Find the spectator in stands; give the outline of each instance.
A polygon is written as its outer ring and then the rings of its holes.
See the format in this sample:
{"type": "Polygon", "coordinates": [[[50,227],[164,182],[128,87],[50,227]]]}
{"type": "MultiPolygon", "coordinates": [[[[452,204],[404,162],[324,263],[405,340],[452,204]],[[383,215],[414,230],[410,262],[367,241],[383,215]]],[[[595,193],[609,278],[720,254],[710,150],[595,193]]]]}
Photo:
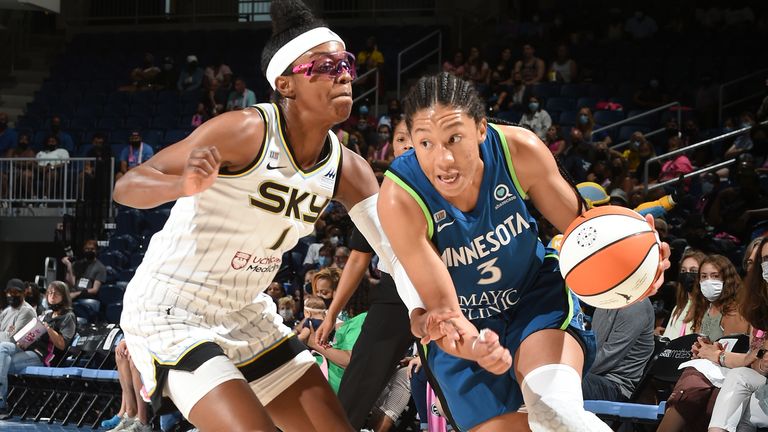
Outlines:
{"type": "Polygon", "coordinates": [[[399,99],[393,98],[388,101],[387,106],[387,112],[381,116],[378,120],[378,124],[386,123],[390,124],[393,128],[401,121],[402,117],[402,111],[399,99]]]}
{"type": "Polygon", "coordinates": [[[550,76],[553,77],[555,81],[565,83],[576,82],[578,75],[578,68],[576,62],[569,56],[568,47],[564,44],[560,44],[557,49],[556,59],[550,64],[549,71],[550,76]]]}
{"type": "Polygon", "coordinates": [[[614,7],[610,9],[608,19],[608,26],[606,30],[605,35],[606,40],[611,41],[617,41],[622,39],[624,35],[624,28],[625,20],[622,19],[621,11],[618,7],[614,7]]]}
{"type": "MultiPolygon", "coordinates": [[[[726,152],[724,156],[725,159],[734,158],[742,153],[751,151],[754,146],[751,136],[750,131],[747,132],[737,137],[731,147],[726,152]]],[[[755,125],[755,117],[751,112],[745,111],[740,114],[738,129],[749,128],[755,125]]]]}
{"type": "MultiPolygon", "coordinates": [[[[304,318],[302,320],[296,327],[297,338],[307,345],[310,337],[316,329],[320,327],[327,318],[327,308],[325,300],[315,295],[309,295],[304,300],[303,314],[304,318]]],[[[336,328],[335,321],[334,323],[334,329],[336,328]]]]}
{"type": "Polygon", "coordinates": [[[42,307],[40,290],[37,284],[33,282],[24,282],[25,288],[24,294],[26,303],[33,307],[36,311],[36,315],[41,314],[44,310],[42,307]]]}
{"type": "Polygon", "coordinates": [[[543,60],[535,56],[535,48],[530,44],[528,43],[523,46],[523,58],[515,63],[515,72],[520,72],[523,83],[528,86],[540,83],[544,78],[546,70],[546,66],[543,60]]]}
{"type": "Polygon", "coordinates": [[[150,53],[145,53],[141,66],[135,68],[131,71],[130,76],[132,82],[131,86],[133,91],[140,90],[146,90],[154,88],[156,85],[156,80],[161,71],[154,63],[154,56],[150,53]]]}
{"type": "MultiPolygon", "coordinates": [[[[206,118],[200,120],[204,121],[217,115],[223,113],[228,105],[228,97],[229,93],[227,89],[223,88],[219,79],[214,78],[209,81],[207,88],[203,93],[201,100],[201,102],[204,106],[204,113],[206,114],[206,118]]],[[[197,114],[201,114],[199,109],[199,107],[197,114]]],[[[255,95],[254,97],[254,104],[255,102],[255,95]]]]}
{"type": "Polygon", "coordinates": [[[366,41],[366,47],[358,53],[356,60],[357,60],[358,70],[358,76],[359,76],[370,70],[384,66],[385,60],[383,54],[379,49],[374,36],[369,36],[366,41]]]}
{"type": "Polygon", "coordinates": [[[465,65],[465,61],[463,52],[459,50],[455,52],[452,60],[447,60],[443,63],[442,68],[444,72],[448,72],[462,78],[465,76],[466,69],[465,65]]]}
{"type": "MultiPolygon", "coordinates": [[[[344,310],[347,318],[336,331],[334,341],[331,347],[318,344],[314,334],[314,329],[311,329],[308,339],[308,346],[324,357],[328,362],[328,377],[329,383],[334,392],[338,393],[339,386],[345,369],[349,363],[353,347],[359,336],[367,313],[369,288],[368,284],[364,283],[351,297],[344,310]]],[[[314,277],[319,276],[321,272],[314,277]]]]}
{"type": "MultiPolygon", "coordinates": [[[[693,367],[686,368],[676,385],[668,403],[668,408],[658,430],[663,432],[684,430],[704,430],[717,431],[725,429],[729,419],[735,422],[726,430],[736,430],[735,425],[741,416],[735,409],[751,392],[743,392],[751,387],[752,391],[765,382],[765,365],[758,358],[758,351],[765,347],[766,332],[761,330],[762,326],[768,327],[765,312],[764,296],[766,283],[762,275],[764,271],[762,265],[753,267],[748,276],[748,281],[738,294],[738,298],[731,298],[731,306],[739,305],[733,313],[741,318],[744,310],[742,331],[724,330],[725,334],[745,333],[751,324],[753,328],[750,338],[750,349],[746,354],[729,352],[711,336],[708,340],[699,338],[692,348],[693,358],[709,360],[720,367],[725,379],[719,392],[726,397],[722,401],[718,394],[718,389],[705,369],[699,370],[693,367]],[[745,371],[744,367],[753,367],[758,375],[745,371]]],[[[707,258],[702,264],[700,271],[703,280],[709,263],[720,262],[729,268],[722,273],[724,281],[739,278],[734,267],[726,258],[715,255],[707,258]]],[[[758,247],[760,252],[757,256],[762,260],[768,253],[764,240],[758,247]]],[[[723,296],[727,295],[724,282],[723,296]]]]}
{"type": "Polygon", "coordinates": [[[587,173],[591,165],[590,158],[590,144],[586,142],[582,133],[577,127],[571,130],[570,144],[562,154],[562,166],[571,176],[576,183],[580,183],[586,181],[587,177],[587,173]]]}
{"type": "Polygon", "coordinates": [[[592,133],[595,127],[595,123],[592,111],[589,107],[581,107],[578,112],[577,123],[575,126],[582,134],[584,141],[591,144],[598,149],[606,149],[612,142],[611,138],[604,132],[592,133]]]}
{"type": "Polygon", "coordinates": [[[718,192],[711,205],[707,214],[707,221],[719,231],[723,231],[744,239],[748,234],[752,224],[756,221],[768,219],[768,193],[761,188],[759,177],[754,165],[754,161],[748,153],[744,153],[737,158],[737,166],[733,174],[732,187],[725,188],[718,192]]]}
{"type": "Polygon", "coordinates": [[[650,299],[646,298],[622,309],[596,309],[592,321],[592,328],[595,334],[597,350],[595,359],[588,373],[583,378],[582,387],[585,400],[605,400],[621,402],[629,400],[641,378],[646,364],[652,355],[654,347],[654,311],[650,299]]]}
{"type": "Polygon", "coordinates": [[[278,312],[283,320],[283,322],[286,326],[290,328],[294,328],[297,322],[296,319],[296,303],[293,297],[289,296],[286,296],[279,299],[277,303],[278,308],[278,312]]]}
{"type": "Polygon", "coordinates": [[[742,261],[742,266],[741,271],[746,275],[751,269],[754,265],[759,259],[758,255],[759,253],[759,243],[762,241],[762,237],[757,237],[750,242],[747,246],[744,251],[744,255],[742,261]]]}
{"type": "Polygon", "coordinates": [[[331,267],[326,267],[317,272],[313,277],[312,282],[312,294],[322,299],[327,308],[331,303],[338,285],[342,273],[340,269],[331,267]]]}
{"type": "Polygon", "coordinates": [[[344,246],[340,246],[336,248],[334,255],[334,260],[331,266],[342,270],[344,269],[348,260],[350,255],[350,249],[344,246]]]}
{"type": "Polygon", "coordinates": [[[551,116],[543,109],[540,98],[532,95],[528,99],[527,108],[519,123],[521,126],[525,126],[531,129],[542,141],[546,139],[547,132],[552,124],[551,116]]]}
{"type": "Polygon", "coordinates": [[[36,154],[38,166],[38,174],[42,184],[42,199],[53,198],[62,193],[64,189],[64,185],[60,182],[62,175],[63,166],[70,156],[67,150],[59,147],[59,139],[53,135],[48,137],[42,150],[36,154]]]}
{"type": "Polygon", "coordinates": [[[60,117],[56,115],[51,118],[50,123],[50,129],[51,135],[56,137],[58,141],[58,146],[63,149],[67,150],[69,153],[74,152],[75,148],[74,142],[71,136],[66,132],[62,131],[62,121],[60,117]]]}
{"type": "Polygon", "coordinates": [[[481,56],[479,48],[475,47],[471,47],[469,53],[466,65],[466,78],[473,83],[478,92],[482,96],[486,96],[487,94],[490,77],[490,68],[488,64],[481,56]]]}
{"type": "MultiPolygon", "coordinates": [[[[661,182],[677,178],[683,174],[687,174],[693,171],[693,166],[687,156],[683,153],[682,153],[665,162],[661,167],[661,173],[659,176],[659,181],[661,182]]],[[[667,151],[669,152],[674,151],[680,148],[683,140],[677,136],[672,136],[667,141],[667,151]]]]}
{"type": "Polygon", "coordinates": [[[378,126],[378,137],[376,147],[369,147],[368,160],[376,173],[377,170],[383,173],[394,159],[394,150],[392,142],[392,129],[390,124],[383,123],[378,126]]]}
{"type": "Polygon", "coordinates": [[[232,84],[233,73],[230,67],[222,62],[216,61],[210,64],[205,68],[204,72],[205,88],[210,89],[214,81],[217,81],[218,86],[228,92],[232,84]]]}
{"type": "Polygon", "coordinates": [[[410,380],[410,373],[407,368],[399,368],[394,373],[374,405],[369,422],[369,427],[376,432],[388,432],[395,428],[397,421],[406,410],[411,399],[410,380]]]}
{"type": "Polygon", "coordinates": [[[272,281],[268,286],[265,292],[269,297],[271,297],[274,303],[277,304],[278,300],[286,295],[286,293],[281,283],[276,281],[272,281]]]}
{"type": "Polygon", "coordinates": [[[4,154],[10,150],[16,145],[17,141],[17,134],[16,130],[8,125],[8,116],[5,112],[0,112],[0,154],[4,154]]]}
{"type": "Polygon", "coordinates": [[[670,100],[657,78],[652,78],[646,85],[642,87],[634,94],[633,99],[634,104],[642,108],[650,109],[658,107],[665,104],[670,100]]]}
{"type": "Polygon", "coordinates": [[[728,259],[721,255],[708,255],[701,263],[699,269],[699,281],[693,292],[691,317],[692,317],[692,331],[708,337],[711,341],[715,341],[724,335],[739,334],[747,334],[749,326],[739,312],[736,301],[738,292],[742,281],[736,269],[728,259]]]}
{"type": "Polygon", "coordinates": [[[640,165],[640,147],[647,141],[643,133],[639,131],[634,131],[631,136],[626,150],[622,153],[622,157],[628,162],[628,168],[631,173],[635,173],[640,165]]]}
{"type": "Polygon", "coordinates": [[[122,394],[122,402],[121,407],[122,415],[120,420],[115,427],[107,432],[150,432],[153,430],[148,413],[148,404],[143,399],[141,395],[142,384],[140,375],[132,361],[125,340],[120,341],[115,349],[115,361],[118,371],[122,394]]]}
{"type": "Polygon", "coordinates": [[[131,133],[128,140],[130,144],[122,150],[119,160],[120,162],[119,170],[115,177],[116,181],[117,180],[130,170],[141,164],[152,157],[154,153],[152,146],[143,142],[139,131],[134,130],[131,133]]]}
{"type": "Polygon", "coordinates": [[[508,47],[504,47],[501,52],[499,61],[491,71],[490,78],[491,91],[496,92],[498,91],[500,86],[509,87],[512,83],[512,76],[514,69],[514,63],[512,60],[512,50],[508,47]]]}
{"type": "MultiPolygon", "coordinates": [[[[347,148],[362,156],[363,154],[363,148],[367,149],[368,147],[365,141],[363,134],[358,131],[349,131],[349,137],[347,143],[347,148]]],[[[367,151],[365,153],[367,156],[367,151]]]]}
{"type": "Polygon", "coordinates": [[[68,256],[64,256],[60,261],[66,266],[66,281],[70,288],[70,295],[72,299],[85,298],[95,299],[102,284],[106,283],[106,268],[97,257],[98,249],[98,245],[97,241],[93,239],[84,241],[82,258],[73,262],[68,256]]]}
{"type": "Polygon", "coordinates": [[[93,158],[97,160],[93,161],[84,161],[83,170],[80,174],[80,183],[86,198],[101,202],[110,195],[110,182],[108,178],[111,171],[112,159],[111,148],[106,142],[106,137],[101,133],[97,133],[92,136],[91,146],[85,154],[85,158],[93,158]]]}
{"type": "Polygon", "coordinates": [[[179,73],[175,66],[175,62],[171,56],[165,56],[161,65],[161,70],[157,76],[156,79],[158,89],[170,89],[177,88],[179,73]]]}
{"type": "Polygon", "coordinates": [[[199,67],[198,60],[196,55],[188,55],[186,59],[186,65],[179,75],[179,76],[176,86],[178,91],[183,93],[188,92],[195,92],[199,90],[202,84],[204,71],[199,67]]]}
{"type": "Polygon", "coordinates": [[[195,113],[192,116],[190,120],[190,125],[192,128],[196,128],[206,121],[210,118],[210,114],[208,112],[204,103],[200,102],[197,106],[195,113]]]}
{"type": "Polygon", "coordinates": [[[565,140],[562,136],[560,132],[560,126],[556,124],[552,124],[547,130],[544,138],[544,142],[555,156],[559,156],[566,148],[567,144],[565,140]]]}
{"type": "Polygon", "coordinates": [[[234,83],[234,90],[229,95],[226,106],[226,111],[240,110],[256,104],[256,97],[254,92],[246,87],[246,82],[241,78],[237,78],[234,83]]]}
{"type": "Polygon", "coordinates": [[[624,27],[625,32],[631,36],[636,40],[645,39],[654,35],[658,30],[658,26],[653,18],[645,14],[643,10],[639,9],[634,12],[633,16],[628,19],[627,20],[624,27]]]}
{"type": "Polygon", "coordinates": [[[0,350],[7,348],[3,343],[12,343],[15,347],[15,341],[13,335],[31,321],[37,317],[36,311],[32,305],[28,304],[25,300],[25,285],[20,279],[14,278],[8,281],[4,294],[8,305],[0,312],[0,350]]]}
{"type": "Polygon", "coordinates": [[[71,342],[76,330],[76,318],[71,309],[71,301],[67,285],[60,281],[53,281],[49,285],[45,295],[50,309],[38,318],[46,328],[46,332],[24,350],[16,350],[16,344],[10,344],[13,348],[13,354],[9,349],[0,349],[0,420],[5,419],[7,415],[8,374],[16,374],[28,366],[50,366],[55,364],[71,342]]]}
{"type": "Polygon", "coordinates": [[[350,131],[356,131],[363,135],[364,141],[359,142],[360,148],[363,156],[367,157],[370,145],[377,143],[377,130],[378,124],[374,116],[370,114],[369,106],[364,103],[358,106],[356,114],[350,116],[346,122],[344,128],[350,131]]]}
{"type": "Polygon", "coordinates": [[[514,110],[518,111],[523,110],[523,103],[527,100],[529,93],[529,87],[523,82],[520,71],[513,72],[512,85],[509,87],[500,91],[497,101],[493,107],[493,111],[496,112],[510,110],[514,110]]]}
{"type": "Polygon", "coordinates": [[[676,283],[675,305],[671,313],[669,321],[664,328],[660,328],[657,332],[670,339],[674,339],[692,333],[692,326],[693,324],[691,307],[694,287],[696,286],[701,262],[707,257],[701,252],[693,249],[689,249],[683,254],[680,265],[680,271],[676,283]]]}
{"type": "Polygon", "coordinates": [[[395,157],[397,157],[413,147],[409,132],[408,132],[406,123],[402,121],[395,126],[394,133],[394,153],[395,157]]]}
{"type": "MultiPolygon", "coordinates": [[[[15,197],[24,198],[31,197],[33,186],[33,180],[35,163],[30,161],[12,161],[15,176],[14,181],[14,189],[13,193],[15,197]]],[[[30,136],[26,133],[22,133],[18,135],[18,141],[15,147],[8,149],[3,157],[11,159],[18,158],[35,158],[36,154],[30,147],[30,136]]],[[[2,183],[2,196],[8,197],[9,181],[10,183],[9,173],[3,172],[0,176],[0,180],[2,183]]]]}
{"type": "MultiPolygon", "coordinates": [[[[757,121],[762,122],[768,118],[768,95],[762,100],[762,101],[757,111],[757,121]]],[[[765,85],[768,89],[768,78],[765,78],[765,85]]]]}

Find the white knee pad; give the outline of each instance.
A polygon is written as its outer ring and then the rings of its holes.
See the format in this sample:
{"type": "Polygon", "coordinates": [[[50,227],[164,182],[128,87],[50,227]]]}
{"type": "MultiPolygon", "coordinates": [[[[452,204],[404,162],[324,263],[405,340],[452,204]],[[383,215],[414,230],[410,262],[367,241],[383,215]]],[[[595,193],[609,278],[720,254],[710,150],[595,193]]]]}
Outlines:
{"type": "Polygon", "coordinates": [[[533,432],[611,432],[610,428],[593,414],[584,410],[580,375],[570,366],[559,364],[549,364],[533,370],[523,380],[521,387],[528,414],[528,422],[533,432]]]}

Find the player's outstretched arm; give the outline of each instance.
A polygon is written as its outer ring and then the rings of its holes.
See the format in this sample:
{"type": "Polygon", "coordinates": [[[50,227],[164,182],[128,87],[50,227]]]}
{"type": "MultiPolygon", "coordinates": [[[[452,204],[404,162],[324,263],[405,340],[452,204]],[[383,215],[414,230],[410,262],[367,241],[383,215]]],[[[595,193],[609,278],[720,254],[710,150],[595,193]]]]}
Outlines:
{"type": "Polygon", "coordinates": [[[114,198],[117,203],[136,208],[151,208],[183,197],[199,193],[211,186],[216,179],[222,166],[235,170],[250,164],[258,154],[264,134],[264,125],[261,117],[256,110],[250,109],[220,115],[198,127],[192,134],[183,140],[164,149],[142,164],[126,173],[115,185],[114,198]]]}

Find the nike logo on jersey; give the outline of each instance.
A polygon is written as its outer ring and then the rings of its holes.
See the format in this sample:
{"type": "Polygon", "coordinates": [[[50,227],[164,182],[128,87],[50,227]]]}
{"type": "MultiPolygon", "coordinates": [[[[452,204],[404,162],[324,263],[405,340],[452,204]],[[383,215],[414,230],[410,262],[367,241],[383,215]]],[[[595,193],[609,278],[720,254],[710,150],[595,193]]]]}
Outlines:
{"type": "Polygon", "coordinates": [[[268,163],[266,167],[268,169],[266,170],[271,170],[287,168],[284,166],[272,166],[271,163],[268,163]]]}
{"type": "Polygon", "coordinates": [[[437,231],[438,233],[442,231],[445,228],[455,223],[456,220],[455,219],[450,222],[445,223],[437,225],[437,231]]]}

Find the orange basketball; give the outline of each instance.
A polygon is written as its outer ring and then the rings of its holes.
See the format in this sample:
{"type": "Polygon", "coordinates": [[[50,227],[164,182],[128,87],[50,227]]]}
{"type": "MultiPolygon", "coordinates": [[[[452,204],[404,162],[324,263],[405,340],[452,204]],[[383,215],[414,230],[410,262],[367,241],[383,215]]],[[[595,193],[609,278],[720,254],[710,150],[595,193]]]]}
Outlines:
{"type": "Polygon", "coordinates": [[[650,289],[659,271],[660,256],[660,243],[657,235],[643,216],[629,209],[618,206],[602,206],[591,209],[573,221],[564,234],[560,254],[560,269],[567,286],[585,302],[599,308],[612,309],[624,307],[644,297],[650,289]]]}

